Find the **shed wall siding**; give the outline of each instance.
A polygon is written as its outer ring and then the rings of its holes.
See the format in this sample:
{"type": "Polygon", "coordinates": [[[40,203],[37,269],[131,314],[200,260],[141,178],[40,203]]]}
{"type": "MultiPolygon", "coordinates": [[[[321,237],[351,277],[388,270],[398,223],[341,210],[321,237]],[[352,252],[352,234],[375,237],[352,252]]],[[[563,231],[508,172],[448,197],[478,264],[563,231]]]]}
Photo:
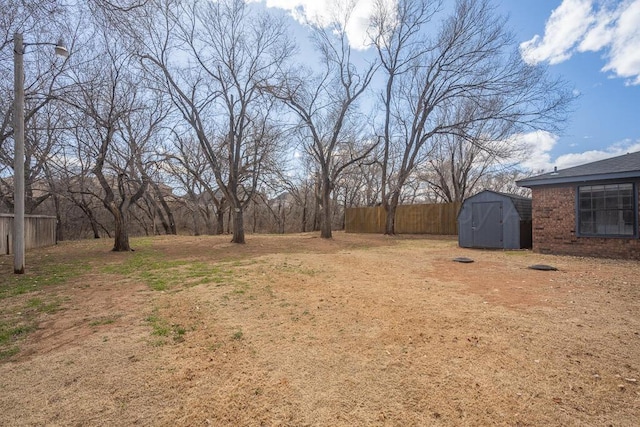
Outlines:
{"type": "Polygon", "coordinates": [[[513,203],[509,202],[510,203],[505,202],[503,205],[503,238],[504,242],[503,249],[521,249],[520,224],[520,216],[513,203]]]}
{"type": "MultiPolygon", "coordinates": [[[[530,236],[524,240],[528,243],[524,246],[522,240],[521,212],[527,220],[531,218],[531,201],[526,199],[510,197],[504,194],[486,190],[466,199],[463,204],[458,219],[458,241],[460,247],[481,247],[474,242],[473,219],[473,206],[479,203],[498,202],[502,202],[502,219],[501,230],[497,230],[502,233],[502,249],[515,249],[530,248],[530,236]]],[[[477,227],[481,227],[486,224],[476,224],[477,227]]],[[[529,228],[525,228],[525,232],[529,232],[529,228]]]]}
{"type": "Polygon", "coordinates": [[[533,210],[533,252],[554,254],[632,259],[640,259],[640,238],[617,238],[583,237],[577,236],[576,209],[576,187],[536,187],[532,188],[533,210]]]}

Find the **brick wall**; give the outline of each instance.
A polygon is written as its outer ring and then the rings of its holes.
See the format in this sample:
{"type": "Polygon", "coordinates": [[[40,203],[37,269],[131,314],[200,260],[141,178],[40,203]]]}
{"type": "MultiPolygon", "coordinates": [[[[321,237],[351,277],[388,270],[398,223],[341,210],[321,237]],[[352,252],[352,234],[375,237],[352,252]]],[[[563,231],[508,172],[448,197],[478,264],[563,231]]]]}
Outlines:
{"type": "Polygon", "coordinates": [[[640,238],[617,238],[577,237],[576,208],[576,187],[538,187],[532,189],[533,221],[533,251],[542,253],[632,259],[640,259],[640,238]]]}

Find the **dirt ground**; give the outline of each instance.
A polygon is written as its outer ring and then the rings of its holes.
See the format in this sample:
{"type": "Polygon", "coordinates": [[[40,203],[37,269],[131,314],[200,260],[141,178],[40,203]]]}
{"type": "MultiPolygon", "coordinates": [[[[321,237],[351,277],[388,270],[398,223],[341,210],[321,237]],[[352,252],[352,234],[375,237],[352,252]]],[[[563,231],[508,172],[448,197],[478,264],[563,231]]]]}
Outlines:
{"type": "MultiPolygon", "coordinates": [[[[246,245],[232,245],[228,236],[202,237],[169,236],[134,240],[135,253],[110,253],[110,241],[73,242],[27,252],[27,266],[71,264],[78,270],[68,282],[52,284],[1,300],[4,316],[16,316],[29,300],[58,301],[59,309],[37,315],[37,329],[18,342],[20,352],[0,362],[0,425],[287,426],[542,426],[636,426],[640,417],[640,265],[636,262],[542,255],[524,251],[484,251],[458,248],[455,239],[412,236],[391,237],[337,233],[330,242],[311,234],[279,236],[248,236],[246,245]],[[526,268],[534,263],[557,266],[558,271],[537,271],[526,268]],[[476,260],[468,265],[451,261],[459,255],[476,260]]],[[[12,275],[12,258],[0,255],[0,276],[12,275]]]]}

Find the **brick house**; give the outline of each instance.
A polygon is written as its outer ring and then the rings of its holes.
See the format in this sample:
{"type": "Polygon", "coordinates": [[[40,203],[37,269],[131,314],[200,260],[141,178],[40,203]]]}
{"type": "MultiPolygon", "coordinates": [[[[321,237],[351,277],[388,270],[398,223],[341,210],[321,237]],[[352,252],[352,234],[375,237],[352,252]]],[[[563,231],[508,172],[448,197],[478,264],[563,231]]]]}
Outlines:
{"type": "Polygon", "coordinates": [[[616,157],[544,174],[517,181],[518,185],[532,189],[533,248],[534,252],[571,255],[633,259],[640,260],[639,210],[640,188],[640,151],[616,157]]]}

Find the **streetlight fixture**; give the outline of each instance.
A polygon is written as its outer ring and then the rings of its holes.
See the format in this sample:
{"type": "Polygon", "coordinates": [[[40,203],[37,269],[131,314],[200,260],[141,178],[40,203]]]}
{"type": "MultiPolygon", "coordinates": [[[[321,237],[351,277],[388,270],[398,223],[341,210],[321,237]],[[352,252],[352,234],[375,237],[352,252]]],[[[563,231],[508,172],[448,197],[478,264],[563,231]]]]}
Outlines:
{"type": "Polygon", "coordinates": [[[57,43],[55,45],[54,50],[56,55],[61,57],[66,58],[69,56],[69,52],[64,43],[62,39],[59,39],[57,43]]]}
{"type": "Polygon", "coordinates": [[[23,274],[25,270],[25,197],[24,152],[24,73],[23,56],[27,45],[55,45],[55,53],[65,58],[69,56],[69,52],[60,39],[57,43],[39,43],[27,44],[23,42],[23,35],[15,32],[14,37],[14,141],[15,145],[14,152],[14,226],[13,232],[14,274],[23,274]]]}

